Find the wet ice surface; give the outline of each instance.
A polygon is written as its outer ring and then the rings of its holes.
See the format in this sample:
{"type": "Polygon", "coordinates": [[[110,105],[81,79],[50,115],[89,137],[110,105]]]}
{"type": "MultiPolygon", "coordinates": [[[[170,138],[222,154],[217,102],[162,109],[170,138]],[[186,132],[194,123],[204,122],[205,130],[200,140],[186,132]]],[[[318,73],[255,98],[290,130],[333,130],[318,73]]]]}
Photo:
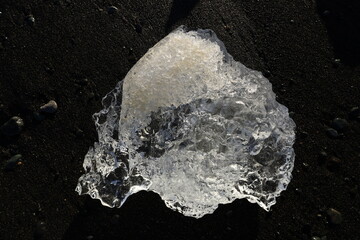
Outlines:
{"type": "Polygon", "coordinates": [[[242,64],[233,60],[222,43],[211,30],[187,31],[181,27],[163,39],[147,52],[129,72],[125,78],[103,100],[104,109],[94,115],[99,139],[89,151],[84,160],[85,174],[80,177],[76,190],[81,194],[88,194],[110,207],[120,207],[130,195],[142,190],[157,192],[169,208],[176,210],[187,216],[199,217],[212,212],[221,204],[229,203],[236,199],[245,198],[267,210],[276,202],[276,198],[289,184],[295,156],[292,146],[295,140],[294,123],[289,116],[287,108],[276,101],[271,84],[261,73],[247,68],[242,64]]]}

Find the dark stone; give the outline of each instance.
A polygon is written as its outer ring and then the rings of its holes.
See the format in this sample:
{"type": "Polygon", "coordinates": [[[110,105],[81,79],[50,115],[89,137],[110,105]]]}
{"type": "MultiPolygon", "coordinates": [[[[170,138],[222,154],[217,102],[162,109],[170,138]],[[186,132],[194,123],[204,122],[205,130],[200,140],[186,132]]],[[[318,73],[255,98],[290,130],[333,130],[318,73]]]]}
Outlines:
{"type": "Polygon", "coordinates": [[[142,33],[142,26],[139,24],[135,24],[135,29],[137,33],[142,33]]]}
{"type": "Polygon", "coordinates": [[[305,224],[302,228],[302,232],[307,235],[310,236],[311,234],[312,228],[310,224],[305,224]]]}
{"type": "Polygon", "coordinates": [[[301,195],[303,193],[301,189],[300,188],[296,188],[295,191],[297,194],[301,195]]]}
{"type": "Polygon", "coordinates": [[[326,160],[328,156],[326,152],[324,151],[320,151],[319,156],[319,158],[323,159],[321,160],[326,160]]]}
{"type": "Polygon", "coordinates": [[[328,159],[327,167],[330,171],[334,172],[334,171],[338,170],[339,167],[342,161],[338,158],[333,156],[328,159]]]}
{"type": "Polygon", "coordinates": [[[34,234],[34,239],[38,240],[43,239],[45,239],[46,227],[46,226],[45,222],[41,222],[37,223],[34,234]]]}
{"type": "Polygon", "coordinates": [[[40,107],[40,112],[49,113],[55,113],[57,111],[58,107],[57,103],[53,100],[50,100],[48,103],[40,107]]]}
{"type": "Polygon", "coordinates": [[[303,131],[302,130],[299,134],[299,137],[303,139],[308,137],[309,135],[307,132],[303,131]]]}
{"type": "Polygon", "coordinates": [[[89,80],[86,78],[79,80],[77,83],[82,86],[85,86],[89,84],[89,80]]]}
{"type": "Polygon", "coordinates": [[[38,112],[34,112],[33,114],[33,118],[37,121],[39,121],[39,122],[44,120],[45,119],[45,115],[43,114],[38,112]]]}
{"type": "Polygon", "coordinates": [[[345,119],[339,118],[335,118],[332,122],[331,127],[340,132],[346,131],[348,129],[349,125],[349,124],[345,119]]]}
{"type": "Polygon", "coordinates": [[[228,217],[232,217],[234,213],[233,214],[233,210],[230,210],[226,212],[226,216],[228,217]]]}
{"type": "Polygon", "coordinates": [[[328,10],[326,10],[322,12],[322,16],[325,17],[326,17],[330,16],[331,12],[328,10]]]}
{"type": "Polygon", "coordinates": [[[360,116],[360,108],[358,107],[353,107],[350,112],[349,115],[350,118],[353,119],[358,119],[360,116]]]}
{"type": "Polygon", "coordinates": [[[111,6],[107,8],[108,15],[109,14],[113,14],[117,13],[118,9],[118,8],[114,6],[111,6]]]}
{"type": "Polygon", "coordinates": [[[77,138],[81,138],[84,137],[84,133],[83,130],[79,129],[81,128],[76,128],[76,133],[75,133],[77,138]]]}
{"type": "Polygon", "coordinates": [[[35,23],[35,19],[33,15],[29,15],[25,17],[25,21],[28,25],[33,26],[35,23]]]}
{"type": "Polygon", "coordinates": [[[271,76],[271,72],[269,70],[265,70],[263,73],[263,76],[267,78],[269,78],[271,76]]]}
{"type": "Polygon", "coordinates": [[[338,68],[340,66],[341,60],[339,59],[334,59],[333,63],[333,67],[336,68],[338,68]]]}
{"type": "Polygon", "coordinates": [[[334,225],[338,225],[342,223],[342,214],[338,211],[335,209],[331,208],[326,211],[328,218],[329,222],[334,225]]]}
{"type": "Polygon", "coordinates": [[[21,130],[22,131],[24,124],[23,120],[20,117],[14,116],[0,127],[0,132],[5,135],[8,136],[14,136],[20,134],[21,130]]]}
{"type": "Polygon", "coordinates": [[[56,71],[55,70],[53,67],[49,66],[45,66],[45,68],[44,68],[47,73],[50,74],[52,74],[56,71]]]}
{"type": "Polygon", "coordinates": [[[309,164],[304,162],[303,164],[302,164],[304,169],[308,169],[309,168],[309,164]]]}
{"type": "Polygon", "coordinates": [[[5,171],[14,171],[17,165],[19,164],[22,157],[22,155],[21,154],[17,154],[12,157],[7,161],[6,162],[4,168],[5,171]]]}
{"type": "Polygon", "coordinates": [[[327,130],[326,128],[326,133],[328,137],[333,138],[338,138],[339,136],[339,135],[338,131],[332,128],[328,128],[327,130]]]}

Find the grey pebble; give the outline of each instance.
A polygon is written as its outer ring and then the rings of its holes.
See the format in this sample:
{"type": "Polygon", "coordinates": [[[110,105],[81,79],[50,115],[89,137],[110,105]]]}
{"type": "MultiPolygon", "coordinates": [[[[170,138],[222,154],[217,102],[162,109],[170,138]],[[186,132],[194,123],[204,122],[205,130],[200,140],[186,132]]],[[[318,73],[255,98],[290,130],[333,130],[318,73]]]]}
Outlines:
{"type": "Polygon", "coordinates": [[[321,240],[321,238],[319,237],[315,237],[317,236],[313,237],[312,236],[311,240],[321,240]]]}
{"type": "Polygon", "coordinates": [[[303,164],[302,164],[305,169],[309,168],[309,164],[304,162],[303,164]]]}
{"type": "Polygon", "coordinates": [[[24,120],[17,116],[14,116],[0,127],[0,132],[5,135],[8,136],[14,136],[20,134],[21,130],[22,131],[24,124],[24,120]]]}
{"type": "Polygon", "coordinates": [[[13,171],[17,165],[20,161],[22,157],[22,155],[21,154],[17,154],[12,157],[7,161],[6,162],[4,168],[5,171],[13,171]]]}
{"type": "Polygon", "coordinates": [[[53,100],[50,100],[48,103],[40,107],[40,112],[51,113],[55,113],[57,111],[58,107],[57,103],[53,100]]]}
{"type": "Polygon", "coordinates": [[[332,128],[328,128],[327,130],[326,128],[326,134],[331,138],[338,138],[339,136],[338,131],[332,128]]]}
{"type": "Polygon", "coordinates": [[[342,220],[342,214],[340,212],[335,209],[331,208],[329,208],[326,212],[330,223],[336,225],[341,224],[342,220]]]}
{"type": "Polygon", "coordinates": [[[335,118],[332,122],[331,126],[336,130],[342,132],[340,131],[344,131],[348,129],[349,125],[349,122],[348,124],[347,120],[340,118],[335,118]]]}

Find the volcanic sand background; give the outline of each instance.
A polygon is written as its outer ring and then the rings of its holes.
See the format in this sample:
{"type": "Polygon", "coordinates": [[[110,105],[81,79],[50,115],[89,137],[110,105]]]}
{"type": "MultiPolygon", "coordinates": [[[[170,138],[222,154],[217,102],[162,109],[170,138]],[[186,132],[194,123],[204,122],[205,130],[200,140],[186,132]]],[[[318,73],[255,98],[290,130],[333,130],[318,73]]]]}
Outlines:
{"type": "Polygon", "coordinates": [[[358,1],[318,0],[267,1],[263,0],[222,1],[218,0],[162,0],[156,1],[124,0],[120,1],[82,0],[1,0],[0,8],[0,126],[13,116],[24,118],[25,126],[20,135],[13,137],[0,136],[0,239],[265,239],[311,239],[316,236],[325,239],[360,239],[359,163],[360,157],[360,120],[349,116],[351,109],[360,105],[360,6],[358,1]],[[182,23],[190,29],[209,28],[215,31],[233,57],[247,66],[263,72],[273,85],[278,101],[288,107],[297,126],[296,157],[293,179],[288,188],[277,200],[269,213],[243,199],[235,201],[198,220],[186,217],[165,207],[159,196],[153,193],[141,192],[130,197],[121,209],[109,209],[87,196],[78,196],[74,190],[79,176],[83,173],[82,163],[85,154],[97,139],[92,114],[102,109],[101,98],[115,86],[146,51],[182,23]],[[336,117],[346,119],[349,124],[348,130],[335,139],[327,136],[326,131],[336,117]],[[41,121],[35,120],[34,115],[41,105],[53,99],[59,104],[58,111],[41,121]],[[14,154],[23,154],[22,163],[12,171],[3,171],[3,167],[14,154]],[[332,224],[327,212],[332,207],[341,214],[341,224],[332,224]],[[117,10],[109,13],[108,6],[115,6],[117,10]],[[29,15],[35,17],[34,25],[29,15]]]}

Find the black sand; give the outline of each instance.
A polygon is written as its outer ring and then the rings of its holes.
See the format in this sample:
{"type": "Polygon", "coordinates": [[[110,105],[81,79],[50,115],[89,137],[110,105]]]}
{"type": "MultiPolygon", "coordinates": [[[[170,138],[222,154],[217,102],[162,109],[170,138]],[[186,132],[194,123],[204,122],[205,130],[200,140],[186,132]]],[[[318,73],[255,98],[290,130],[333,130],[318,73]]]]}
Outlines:
{"type": "Polygon", "coordinates": [[[360,105],[360,1],[324,0],[261,1],[249,0],[238,1],[202,0],[147,1],[133,0],[122,1],[80,0],[1,0],[0,8],[0,126],[13,116],[24,118],[25,126],[20,135],[12,137],[0,135],[0,239],[265,239],[360,239],[360,199],[359,195],[360,123],[355,110],[350,114],[352,108],[360,105]],[[214,213],[199,220],[185,217],[167,208],[156,194],[144,192],[131,196],[121,209],[109,209],[87,196],[80,196],[74,191],[78,178],[83,172],[82,164],[84,155],[97,138],[91,115],[101,109],[101,97],[111,90],[145,52],[173,29],[184,23],[191,29],[204,28],[213,29],[235,59],[254,69],[264,72],[271,82],[280,102],[289,108],[297,125],[296,160],[292,182],[269,213],[243,199],[221,207],[214,213]],[[330,138],[325,131],[336,117],[346,119],[350,126],[336,138],[330,138]],[[42,104],[53,99],[59,104],[56,114],[50,114],[42,121],[35,120],[34,114],[42,104]],[[13,170],[3,170],[7,160],[16,154],[22,154],[22,159],[13,170]],[[328,213],[332,207],[342,214],[332,219],[328,213]],[[119,11],[107,11],[110,5],[115,5],[119,11]]]}

